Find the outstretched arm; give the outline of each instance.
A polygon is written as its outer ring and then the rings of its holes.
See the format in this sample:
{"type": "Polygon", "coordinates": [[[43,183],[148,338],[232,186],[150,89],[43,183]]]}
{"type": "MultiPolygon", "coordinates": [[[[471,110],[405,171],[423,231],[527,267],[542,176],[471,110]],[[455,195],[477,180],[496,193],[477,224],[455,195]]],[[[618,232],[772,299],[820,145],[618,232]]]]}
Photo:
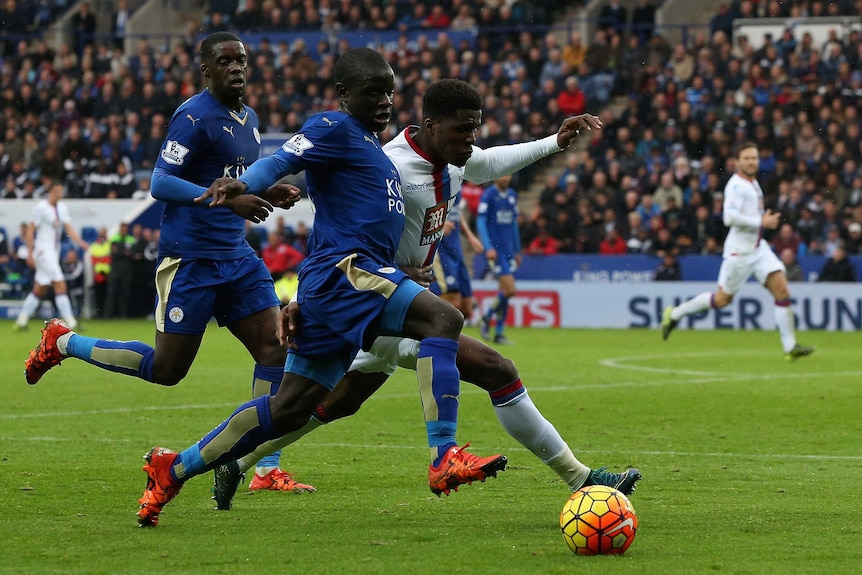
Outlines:
{"type": "Polygon", "coordinates": [[[583,128],[590,130],[601,129],[602,124],[598,117],[588,114],[566,118],[557,133],[537,141],[503,146],[497,146],[484,150],[474,146],[472,155],[465,165],[464,178],[477,183],[488,182],[500,177],[514,173],[540,159],[567,148],[583,128]]]}

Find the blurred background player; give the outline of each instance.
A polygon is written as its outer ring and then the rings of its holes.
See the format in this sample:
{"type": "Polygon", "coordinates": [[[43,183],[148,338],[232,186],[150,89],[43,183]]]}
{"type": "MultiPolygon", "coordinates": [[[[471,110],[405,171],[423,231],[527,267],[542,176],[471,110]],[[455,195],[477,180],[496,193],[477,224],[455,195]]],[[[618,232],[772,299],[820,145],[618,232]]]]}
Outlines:
{"type": "Polygon", "coordinates": [[[724,244],[723,258],[719,273],[717,290],[713,293],[704,292],[675,307],[670,306],[663,311],[661,327],[663,339],[667,340],[672,331],[683,317],[705,311],[711,308],[721,309],[730,304],[734,295],[751,275],[775,297],[774,315],[786,360],[791,360],[812,354],[815,348],[797,344],[795,336],[794,319],[784,265],[762,238],[763,229],[774,229],[778,227],[781,214],[764,208],[763,192],[756,178],[760,165],[758,147],[753,143],[742,143],[737,151],[736,173],[729,180],[724,190],[723,221],[730,229],[724,244]]]}
{"type": "Polygon", "coordinates": [[[521,261],[521,252],[518,213],[517,192],[509,185],[512,179],[510,175],[495,179],[494,184],[486,189],[479,204],[476,223],[477,231],[484,248],[484,253],[489,267],[498,279],[498,294],[492,304],[483,314],[480,325],[481,334],[486,340],[490,339],[490,331],[491,321],[495,323],[493,343],[508,345],[512,343],[503,334],[508,312],[509,300],[516,292],[514,275],[521,261]]]}
{"type": "MultiPolygon", "coordinates": [[[[132,376],[161,385],[174,386],[186,376],[198,352],[206,327],[212,316],[238,339],[254,358],[253,393],[255,397],[271,395],[282,379],[285,352],[276,338],[276,323],[280,307],[270,273],[245,240],[245,218],[258,223],[273,210],[270,202],[248,193],[214,209],[194,202],[214,180],[226,173],[239,175],[258,158],[260,149],[257,114],[242,102],[246,86],[247,55],[244,45],[236,35],[220,31],[207,37],[201,44],[201,69],[208,87],[182,104],[173,115],[153,174],[152,195],[166,204],[161,221],[158,266],[155,281],[157,287],[155,347],[138,341],[119,341],[80,336],[71,330],[75,323],[50,320],[26,364],[26,380],[35,385],[45,372],[67,357],[75,357],[103,369],[132,376]]],[[[257,472],[268,490],[314,490],[311,486],[299,484],[287,473],[277,468],[277,458],[263,461],[257,472]]],[[[266,194],[276,205],[286,192],[284,187],[266,194]]]]}
{"type": "Polygon", "coordinates": [[[72,225],[68,208],[62,200],[64,193],[63,183],[54,180],[49,186],[47,197],[35,204],[26,234],[28,267],[35,269],[34,286],[23,302],[22,308],[15,322],[15,328],[22,330],[27,328],[28,320],[36,311],[41,301],[47,294],[49,287],[53,287],[56,306],[59,313],[65,322],[74,328],[77,322],[68,294],[68,289],[61,266],[60,242],[64,233],[86,252],[88,244],[82,240],[72,225]]]}
{"type": "Polygon", "coordinates": [[[438,243],[437,254],[433,268],[435,278],[430,287],[433,292],[460,310],[467,321],[472,317],[474,305],[470,274],[464,256],[460,235],[464,235],[475,253],[483,253],[482,243],[470,228],[465,216],[466,207],[463,200],[459,198],[453,205],[448,213],[442,237],[438,243]]]}

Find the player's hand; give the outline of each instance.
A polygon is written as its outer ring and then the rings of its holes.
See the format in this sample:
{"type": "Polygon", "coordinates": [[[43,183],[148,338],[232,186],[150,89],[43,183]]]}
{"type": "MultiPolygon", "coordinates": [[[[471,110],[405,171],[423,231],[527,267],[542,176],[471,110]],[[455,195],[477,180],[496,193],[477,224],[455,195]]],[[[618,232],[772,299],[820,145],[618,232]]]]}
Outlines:
{"type": "Polygon", "coordinates": [[[468,242],[470,246],[475,253],[482,253],[484,247],[480,240],[474,236],[468,236],[468,242]]]}
{"type": "Polygon", "coordinates": [[[33,255],[30,253],[28,253],[26,261],[27,265],[30,269],[35,269],[35,261],[33,255]]]}
{"type": "Polygon", "coordinates": [[[296,187],[290,184],[284,183],[276,183],[266,190],[261,196],[276,208],[288,209],[300,201],[300,190],[296,187]]]}
{"type": "Polygon", "coordinates": [[[401,266],[400,269],[417,283],[426,288],[428,288],[430,284],[435,278],[432,265],[427,265],[429,266],[417,267],[401,266]]]}
{"type": "Polygon", "coordinates": [[[496,261],[497,257],[498,254],[494,248],[491,248],[485,251],[485,255],[486,259],[490,262],[492,261],[496,261]]]}
{"type": "Polygon", "coordinates": [[[202,203],[212,197],[212,201],[210,207],[224,204],[227,199],[233,198],[244,194],[247,188],[245,184],[235,179],[226,177],[216,179],[211,186],[200,196],[193,200],[197,203],[202,203]]]}
{"type": "Polygon", "coordinates": [[[520,266],[522,261],[522,255],[519,253],[514,256],[514,259],[517,266],[520,266]]]}
{"type": "Polygon", "coordinates": [[[593,130],[602,128],[603,124],[599,117],[589,114],[581,114],[583,115],[572,116],[565,119],[557,133],[557,145],[562,149],[567,149],[578,135],[581,129],[593,130]]]}
{"type": "Polygon", "coordinates": [[[239,216],[254,223],[261,223],[267,218],[274,209],[272,205],[262,198],[251,194],[245,194],[229,199],[225,199],[221,204],[239,216]]]}
{"type": "Polygon", "coordinates": [[[282,347],[295,349],[299,349],[294,340],[299,322],[300,318],[299,304],[295,301],[291,301],[288,305],[283,307],[280,312],[277,324],[277,337],[279,342],[282,347]]]}
{"type": "Polygon", "coordinates": [[[775,229],[778,227],[781,216],[780,212],[774,212],[768,208],[762,218],[762,226],[767,229],[775,229]]]}

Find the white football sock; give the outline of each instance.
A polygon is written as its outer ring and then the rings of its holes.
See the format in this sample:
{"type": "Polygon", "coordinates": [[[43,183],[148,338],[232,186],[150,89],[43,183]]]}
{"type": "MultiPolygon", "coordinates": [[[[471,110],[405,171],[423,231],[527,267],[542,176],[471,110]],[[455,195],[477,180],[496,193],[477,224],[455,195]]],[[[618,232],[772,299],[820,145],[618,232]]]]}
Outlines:
{"type": "Polygon", "coordinates": [[[671,319],[678,321],[686,316],[698,313],[707,310],[711,307],[711,303],[713,294],[710,292],[703,292],[673,308],[670,314],[671,319]]]}
{"type": "Polygon", "coordinates": [[[582,486],[590,473],[590,469],[577,460],[568,446],[551,423],[544,418],[526,392],[513,403],[494,407],[495,414],[503,427],[509,434],[558,474],[573,491],[582,486]]]}
{"type": "Polygon", "coordinates": [[[72,329],[78,326],[72,309],[70,300],[67,294],[59,294],[55,296],[55,302],[60,314],[68,326],[72,329]]]}
{"type": "Polygon", "coordinates": [[[782,346],[785,353],[789,353],[796,345],[793,310],[789,305],[786,306],[774,305],[774,316],[777,329],[779,330],[782,346]]]}
{"type": "Polygon", "coordinates": [[[22,305],[22,308],[15,323],[20,326],[25,326],[30,318],[36,310],[41,300],[31,291],[26,297],[22,305]]]}

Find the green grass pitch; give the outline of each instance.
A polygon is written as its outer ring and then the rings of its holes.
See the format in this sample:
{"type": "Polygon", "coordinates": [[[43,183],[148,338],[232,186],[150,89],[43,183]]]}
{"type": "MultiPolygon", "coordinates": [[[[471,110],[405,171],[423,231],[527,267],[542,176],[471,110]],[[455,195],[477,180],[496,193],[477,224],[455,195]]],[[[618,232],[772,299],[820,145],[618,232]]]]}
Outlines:
{"type": "MultiPolygon", "coordinates": [[[[458,438],[478,454],[508,454],[511,467],[498,477],[438,499],[427,488],[427,448],[414,373],[400,371],[356,417],[320,428],[285,452],[286,467],[320,490],[316,494],[238,493],[232,512],[216,512],[210,499],[211,474],[192,480],[163,513],[159,528],[144,531],[135,525],[136,501],[145,483],[141,456],[154,444],[180,449],[197,440],[250,396],[251,359],[229,333],[212,325],[188,378],[175,388],[162,388],[69,360],[31,387],[23,381],[23,359],[39,338],[35,321],[27,334],[13,333],[11,321],[0,326],[0,546],[0,573],[394,573],[560,573],[675,574],[854,573],[862,563],[862,449],[862,357],[858,333],[800,332],[800,342],[818,345],[817,354],[790,364],[783,360],[777,334],[769,332],[677,332],[665,343],[656,331],[511,330],[508,336],[518,344],[502,351],[516,361],[533,400],[587,466],[640,467],[644,477],[632,499],[640,527],[633,545],[623,557],[574,557],[559,533],[558,515],[569,494],[560,480],[502,430],[484,393],[464,384],[458,438]]],[[[86,335],[153,342],[151,323],[91,322],[86,335]]]]}

